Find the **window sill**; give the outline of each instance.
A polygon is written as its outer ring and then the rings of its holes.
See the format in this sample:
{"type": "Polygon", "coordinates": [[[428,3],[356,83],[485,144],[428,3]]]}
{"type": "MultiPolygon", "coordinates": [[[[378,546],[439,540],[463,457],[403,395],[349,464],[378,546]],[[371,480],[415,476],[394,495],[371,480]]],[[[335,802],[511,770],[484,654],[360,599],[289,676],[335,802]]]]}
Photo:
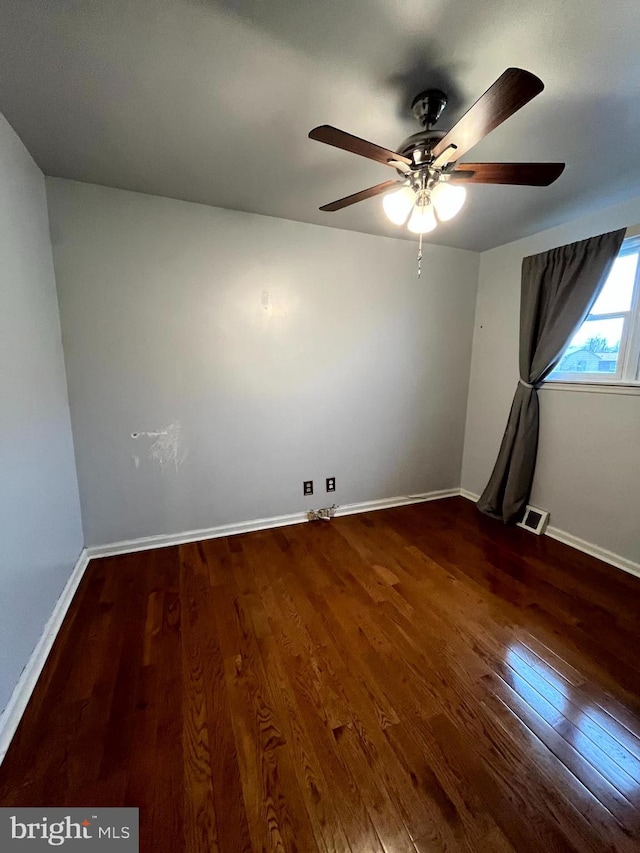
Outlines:
{"type": "Polygon", "coordinates": [[[603,393],[625,395],[640,396],[640,383],[616,382],[611,382],[607,383],[601,382],[574,382],[554,380],[548,380],[543,383],[540,390],[578,391],[576,392],[599,393],[603,393]]]}

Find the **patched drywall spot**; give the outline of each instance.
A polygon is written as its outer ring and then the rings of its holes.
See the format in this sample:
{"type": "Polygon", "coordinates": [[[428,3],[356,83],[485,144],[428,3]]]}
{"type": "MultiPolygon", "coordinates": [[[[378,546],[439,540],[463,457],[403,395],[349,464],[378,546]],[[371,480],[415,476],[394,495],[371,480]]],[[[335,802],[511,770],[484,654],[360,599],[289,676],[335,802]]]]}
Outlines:
{"type": "MultiPolygon", "coordinates": [[[[148,453],[149,458],[159,466],[160,470],[164,472],[170,467],[175,466],[176,471],[186,458],[187,452],[182,437],[181,425],[177,422],[171,424],[163,429],[155,431],[144,431],[131,433],[132,439],[149,438],[154,439],[149,448],[148,453]]],[[[139,468],[139,457],[134,456],[135,468],[139,468]]]]}
{"type": "Polygon", "coordinates": [[[134,454],[132,457],[134,462],[135,468],[138,469],[140,465],[140,461],[139,456],[138,456],[134,454]]]}

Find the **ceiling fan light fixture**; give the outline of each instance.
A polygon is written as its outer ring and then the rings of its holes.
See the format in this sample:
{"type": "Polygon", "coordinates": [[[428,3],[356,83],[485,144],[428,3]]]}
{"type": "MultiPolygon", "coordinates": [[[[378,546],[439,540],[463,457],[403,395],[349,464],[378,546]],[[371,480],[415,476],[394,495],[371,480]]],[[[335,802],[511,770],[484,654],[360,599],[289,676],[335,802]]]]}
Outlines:
{"type": "Polygon", "coordinates": [[[393,223],[397,225],[403,225],[406,221],[409,214],[416,201],[416,195],[412,188],[407,185],[398,190],[384,195],[383,200],[383,209],[388,219],[393,223]]]}
{"type": "Polygon", "coordinates": [[[432,204],[416,203],[407,225],[409,231],[416,234],[423,234],[433,231],[437,226],[437,222],[432,204]]]}
{"type": "Polygon", "coordinates": [[[466,197],[466,191],[464,187],[460,186],[454,186],[448,183],[439,182],[433,189],[431,193],[431,199],[436,211],[439,221],[447,221],[455,217],[464,205],[466,197]]]}
{"type": "Polygon", "coordinates": [[[451,220],[463,207],[467,192],[459,183],[484,184],[505,184],[517,186],[549,186],[563,173],[565,163],[466,163],[458,160],[486,136],[543,91],[544,85],[538,77],[523,69],[510,67],[499,77],[449,131],[432,128],[447,103],[447,95],[439,90],[429,89],[420,93],[412,104],[412,111],[424,129],[404,140],[396,152],[380,146],[329,125],[320,125],[309,132],[310,138],[390,167],[398,173],[400,180],[389,180],[322,206],[322,211],[336,211],[374,196],[383,195],[383,208],[388,219],[396,225],[405,225],[410,232],[419,235],[418,264],[418,278],[421,274],[423,235],[434,230],[440,222],[451,220]]]}

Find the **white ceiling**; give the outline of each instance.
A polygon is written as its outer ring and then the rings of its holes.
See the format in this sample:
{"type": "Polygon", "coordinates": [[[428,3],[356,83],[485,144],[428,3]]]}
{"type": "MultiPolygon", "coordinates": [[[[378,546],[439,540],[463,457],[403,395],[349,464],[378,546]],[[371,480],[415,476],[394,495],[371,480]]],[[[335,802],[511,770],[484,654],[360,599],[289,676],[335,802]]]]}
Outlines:
{"type": "Polygon", "coordinates": [[[46,174],[374,234],[407,236],[385,221],[377,198],[337,213],[320,213],[317,206],[395,176],[387,168],[307,139],[310,128],[326,122],[392,149],[419,127],[408,111],[413,96],[426,87],[439,86],[450,94],[450,105],[439,125],[445,130],[509,66],[523,67],[542,77],[547,89],[476,147],[466,160],[560,160],[568,163],[564,174],[551,188],[470,187],[464,212],[429,236],[431,242],[481,251],[554,225],[591,207],[606,205],[640,193],[640,14],[636,0],[521,0],[217,0],[0,0],[0,108],[46,174]]]}

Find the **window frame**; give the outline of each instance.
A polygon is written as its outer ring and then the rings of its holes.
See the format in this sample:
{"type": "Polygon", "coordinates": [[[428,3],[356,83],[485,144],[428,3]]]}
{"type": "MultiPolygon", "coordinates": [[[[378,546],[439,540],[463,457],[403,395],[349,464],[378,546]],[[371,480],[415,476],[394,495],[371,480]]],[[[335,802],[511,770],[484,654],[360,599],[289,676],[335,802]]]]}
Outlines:
{"type": "Polygon", "coordinates": [[[590,313],[584,322],[623,318],[623,323],[619,351],[615,372],[577,372],[565,373],[560,377],[546,378],[542,384],[554,388],[562,385],[577,386],[620,386],[640,388],[640,235],[635,234],[624,239],[616,259],[631,254],[638,255],[632,294],[631,304],[628,310],[595,315],[590,313]]]}

